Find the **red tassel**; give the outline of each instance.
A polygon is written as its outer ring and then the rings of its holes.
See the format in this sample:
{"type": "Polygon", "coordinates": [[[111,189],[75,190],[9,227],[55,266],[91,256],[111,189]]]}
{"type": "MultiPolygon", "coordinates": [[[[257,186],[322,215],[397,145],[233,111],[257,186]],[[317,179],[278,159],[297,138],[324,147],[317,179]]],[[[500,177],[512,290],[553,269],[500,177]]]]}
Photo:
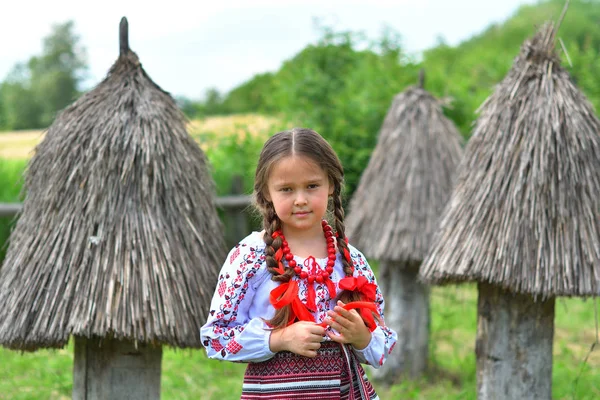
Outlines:
{"type": "Polygon", "coordinates": [[[280,309],[287,305],[291,305],[290,316],[288,320],[288,325],[292,323],[297,319],[305,321],[314,321],[314,317],[298,297],[298,292],[299,290],[297,281],[291,280],[288,282],[281,284],[270,292],[270,302],[275,309],[280,309]]]}
{"type": "Polygon", "coordinates": [[[327,286],[330,298],[336,297],[335,296],[336,292],[335,285],[332,280],[328,278],[325,282],[327,286]]]}
{"type": "Polygon", "coordinates": [[[292,308],[298,319],[304,321],[310,321],[314,322],[315,321],[313,316],[306,307],[296,295],[296,297],[292,303],[292,308]]]}
{"type": "Polygon", "coordinates": [[[310,310],[314,312],[316,311],[316,305],[315,301],[316,297],[316,293],[314,288],[314,284],[307,284],[307,290],[308,288],[307,295],[307,302],[306,307],[310,310]]]}

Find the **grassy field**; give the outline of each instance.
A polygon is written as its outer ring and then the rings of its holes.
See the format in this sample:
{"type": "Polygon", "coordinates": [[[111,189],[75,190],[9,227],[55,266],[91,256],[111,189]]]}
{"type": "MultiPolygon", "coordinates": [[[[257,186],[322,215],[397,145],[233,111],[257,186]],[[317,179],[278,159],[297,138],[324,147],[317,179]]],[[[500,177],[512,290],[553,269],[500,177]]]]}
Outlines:
{"type": "MultiPolygon", "coordinates": [[[[403,382],[388,388],[375,385],[382,400],[403,399],[440,399],[463,400],[476,399],[474,342],[476,329],[476,289],[472,284],[459,287],[434,288],[432,292],[432,317],[430,346],[431,362],[431,373],[429,377],[416,382],[403,382]]],[[[570,399],[589,400],[600,398],[600,349],[590,353],[590,346],[597,341],[593,301],[577,299],[558,299],[556,308],[553,374],[553,399],[570,399]]],[[[71,399],[72,382],[73,349],[71,345],[64,349],[23,354],[0,349],[0,399],[71,399]]],[[[220,400],[239,399],[241,383],[245,365],[221,362],[207,359],[202,351],[187,351],[166,349],[163,356],[161,389],[162,399],[216,399],[220,400]]]]}
{"type": "MultiPolygon", "coordinates": [[[[438,399],[463,400],[476,399],[475,362],[474,347],[476,328],[476,312],[477,290],[472,284],[459,287],[434,288],[432,292],[432,313],[430,351],[431,372],[428,377],[416,382],[400,382],[390,387],[376,386],[381,399],[438,399]]],[[[592,300],[570,299],[558,299],[556,307],[553,376],[553,398],[563,400],[590,400],[600,398],[600,344],[592,353],[589,348],[598,341],[596,306],[592,300]]],[[[34,400],[43,399],[71,399],[72,384],[73,349],[71,344],[66,349],[22,354],[0,348],[0,399],[34,400]]],[[[166,349],[163,356],[161,389],[163,399],[212,399],[225,400],[238,399],[245,365],[208,360],[202,351],[187,351],[166,349]]],[[[20,132],[0,133],[0,171],[3,178],[0,182],[11,182],[0,186],[0,201],[17,201],[18,185],[14,184],[37,143],[43,138],[43,131],[20,132]]],[[[187,129],[205,149],[215,143],[220,135],[261,135],[274,129],[278,122],[264,117],[249,115],[243,116],[210,118],[200,121],[191,121],[187,129]]],[[[0,232],[0,238],[8,232],[0,232]]]]}
{"type": "MultiPolygon", "coordinates": [[[[203,148],[211,144],[211,139],[221,135],[239,135],[246,134],[266,136],[266,133],[271,131],[279,126],[279,121],[276,119],[254,114],[242,114],[244,115],[224,116],[218,116],[195,120],[190,121],[186,127],[191,136],[198,140],[203,148]]],[[[30,158],[36,145],[44,138],[45,130],[29,130],[24,131],[0,132],[0,159],[19,160],[30,158]]]]}

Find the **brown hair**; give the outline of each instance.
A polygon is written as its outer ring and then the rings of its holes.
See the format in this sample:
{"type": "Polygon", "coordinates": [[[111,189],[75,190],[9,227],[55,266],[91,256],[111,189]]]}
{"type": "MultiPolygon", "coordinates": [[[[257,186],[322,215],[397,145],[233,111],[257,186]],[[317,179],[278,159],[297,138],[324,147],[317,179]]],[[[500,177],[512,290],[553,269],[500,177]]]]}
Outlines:
{"type": "MultiPolygon", "coordinates": [[[[267,268],[272,275],[272,281],[287,282],[295,275],[294,269],[286,268],[284,274],[280,274],[274,269],[279,266],[274,257],[275,253],[282,245],[282,239],[278,237],[274,239],[271,234],[282,228],[280,220],[276,214],[273,204],[266,197],[268,177],[274,164],[285,157],[295,155],[307,157],[316,163],[327,175],[330,183],[333,187],[332,201],[334,228],[338,236],[337,245],[341,252],[344,269],[347,276],[351,276],[353,272],[352,261],[343,256],[348,248],[345,238],[344,213],[342,205],[342,191],[344,179],[343,168],[337,155],[329,143],[315,131],[304,128],[292,128],[294,129],[279,132],[268,139],[264,145],[260,154],[255,174],[254,191],[255,204],[263,218],[265,249],[267,268]]],[[[290,304],[276,311],[272,319],[267,322],[275,329],[286,327],[290,313],[290,304]]],[[[359,293],[344,291],[339,297],[344,302],[359,300],[359,293]]]]}

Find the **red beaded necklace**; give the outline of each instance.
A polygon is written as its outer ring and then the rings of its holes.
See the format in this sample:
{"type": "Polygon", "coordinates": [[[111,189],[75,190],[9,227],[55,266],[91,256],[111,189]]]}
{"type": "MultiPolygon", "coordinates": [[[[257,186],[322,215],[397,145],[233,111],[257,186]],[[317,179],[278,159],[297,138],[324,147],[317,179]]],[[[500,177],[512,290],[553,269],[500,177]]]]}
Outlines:
{"type": "MultiPolygon", "coordinates": [[[[327,221],[323,220],[322,224],[324,235],[327,241],[328,259],[325,269],[320,267],[313,256],[305,258],[304,265],[308,270],[304,270],[297,263],[281,230],[276,231],[271,235],[274,239],[278,237],[282,238],[282,247],[276,251],[274,257],[279,267],[274,269],[280,274],[285,274],[283,259],[287,262],[288,266],[293,269],[296,275],[307,281],[307,301],[305,306],[298,296],[299,292],[298,283],[293,279],[281,284],[270,292],[270,301],[276,310],[289,305],[291,309],[287,325],[292,324],[296,319],[306,321],[316,321],[310,311],[316,312],[314,283],[326,285],[330,298],[334,298],[336,291],[335,285],[331,278],[336,258],[336,252],[333,232],[327,221]]],[[[377,307],[375,303],[376,297],[376,286],[368,281],[364,276],[354,277],[353,274],[340,280],[339,285],[340,289],[361,292],[362,301],[348,303],[343,307],[347,310],[357,308],[368,327],[372,331],[377,327],[372,312],[379,316],[377,307]]],[[[349,251],[345,248],[343,256],[349,261],[351,260],[349,251]]],[[[321,322],[320,326],[326,326],[326,322],[321,322]]]]}
{"type": "Polygon", "coordinates": [[[313,256],[307,257],[304,262],[305,270],[296,262],[282,231],[278,230],[273,233],[273,238],[280,237],[282,240],[282,246],[276,253],[274,257],[280,266],[280,272],[285,273],[281,263],[284,258],[289,267],[294,269],[295,274],[302,279],[306,279],[308,291],[307,302],[307,307],[313,311],[316,309],[315,302],[315,295],[314,282],[321,284],[325,284],[329,292],[330,298],[335,297],[335,285],[330,278],[333,272],[336,258],[336,251],[332,228],[325,219],[322,223],[323,232],[327,243],[328,259],[325,269],[321,268],[313,256]]]}
{"type": "Polygon", "coordinates": [[[276,231],[276,235],[282,238],[282,251],[283,257],[288,263],[289,267],[294,269],[295,273],[303,279],[307,279],[309,284],[311,284],[315,281],[321,283],[331,275],[333,271],[333,267],[335,263],[336,253],[332,229],[326,220],[322,220],[323,231],[327,242],[328,259],[326,269],[324,270],[320,268],[313,257],[309,256],[306,260],[312,260],[312,265],[310,265],[308,271],[302,271],[302,268],[298,265],[294,259],[287,242],[281,230],[276,231]]]}

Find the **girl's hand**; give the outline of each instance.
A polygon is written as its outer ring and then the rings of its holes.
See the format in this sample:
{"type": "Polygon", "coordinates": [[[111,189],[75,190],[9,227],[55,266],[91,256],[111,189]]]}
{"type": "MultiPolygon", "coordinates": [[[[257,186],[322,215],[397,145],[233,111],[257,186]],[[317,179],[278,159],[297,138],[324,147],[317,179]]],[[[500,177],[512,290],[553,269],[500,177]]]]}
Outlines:
{"type": "Polygon", "coordinates": [[[342,307],[346,304],[339,300],[333,311],[328,311],[328,315],[331,319],[326,319],[326,323],[339,333],[327,332],[327,335],[334,341],[338,343],[350,344],[358,350],[362,350],[369,345],[371,338],[371,332],[365,324],[362,318],[356,310],[347,310],[342,307]]]}
{"type": "Polygon", "coordinates": [[[269,346],[272,352],[277,352],[286,350],[306,357],[313,358],[317,356],[317,351],[321,346],[321,342],[325,333],[326,329],[313,322],[303,321],[298,321],[284,328],[272,331],[270,337],[269,346]]]}

